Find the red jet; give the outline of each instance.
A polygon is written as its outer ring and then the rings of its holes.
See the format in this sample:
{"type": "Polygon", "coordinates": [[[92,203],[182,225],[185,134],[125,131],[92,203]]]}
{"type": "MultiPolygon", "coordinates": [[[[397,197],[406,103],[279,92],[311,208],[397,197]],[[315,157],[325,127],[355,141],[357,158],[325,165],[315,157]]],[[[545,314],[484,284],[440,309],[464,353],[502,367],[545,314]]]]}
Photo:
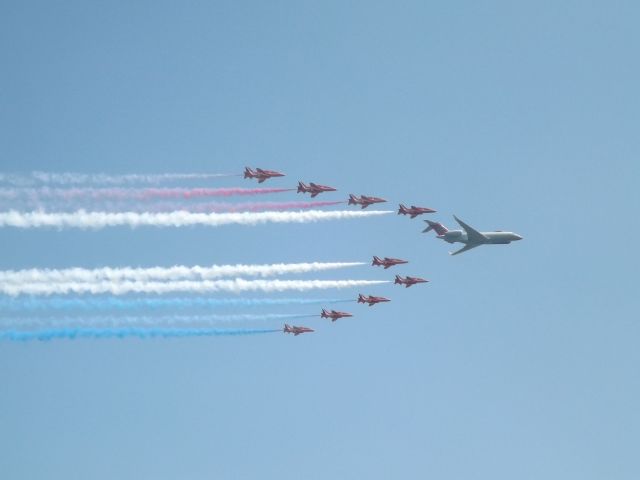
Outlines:
{"type": "Polygon", "coordinates": [[[329,318],[334,322],[338,319],[343,318],[350,317],[354,316],[353,315],[349,313],[336,311],[334,310],[328,311],[325,309],[323,309],[321,314],[321,318],[329,318]]]}
{"type": "Polygon", "coordinates": [[[421,278],[406,276],[404,278],[398,275],[396,275],[394,283],[395,284],[405,285],[406,288],[410,288],[409,287],[418,283],[426,283],[430,281],[421,278]]]}
{"type": "Polygon", "coordinates": [[[311,182],[308,186],[302,182],[298,182],[297,193],[311,193],[311,198],[315,197],[319,194],[325,192],[329,192],[336,191],[336,189],[332,187],[320,185],[311,182]]]}
{"type": "Polygon", "coordinates": [[[404,260],[386,257],[383,260],[376,256],[373,256],[372,266],[382,266],[386,269],[396,265],[410,263],[404,260]]]}
{"type": "Polygon", "coordinates": [[[286,323],[284,326],[283,332],[288,333],[293,333],[295,337],[296,336],[303,333],[307,333],[314,332],[314,330],[310,328],[306,327],[290,326],[286,323]]]}
{"type": "Polygon", "coordinates": [[[386,202],[386,200],[378,197],[373,197],[362,195],[358,197],[350,193],[348,204],[353,205],[360,204],[362,209],[363,209],[374,203],[381,203],[386,202]]]}
{"type": "Polygon", "coordinates": [[[371,306],[378,303],[385,302],[389,302],[390,300],[384,297],[366,296],[359,294],[357,301],[359,303],[368,303],[370,307],[371,306]]]}
{"type": "Polygon", "coordinates": [[[275,171],[265,170],[258,168],[257,167],[255,171],[248,167],[245,167],[244,178],[257,178],[259,183],[263,183],[264,181],[273,177],[281,177],[286,175],[275,171]]]}
{"type": "Polygon", "coordinates": [[[411,219],[412,219],[419,215],[427,213],[434,213],[437,211],[426,207],[418,207],[413,205],[409,208],[402,204],[400,204],[399,207],[398,214],[409,215],[411,219]]]}

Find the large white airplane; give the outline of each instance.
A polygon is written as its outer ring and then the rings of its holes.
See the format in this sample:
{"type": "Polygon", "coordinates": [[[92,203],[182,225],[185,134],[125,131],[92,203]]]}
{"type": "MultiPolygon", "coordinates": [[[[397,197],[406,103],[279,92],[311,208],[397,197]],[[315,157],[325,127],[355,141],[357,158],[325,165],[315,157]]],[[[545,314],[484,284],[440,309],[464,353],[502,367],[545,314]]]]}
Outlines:
{"type": "Polygon", "coordinates": [[[431,230],[435,230],[437,237],[449,243],[464,243],[464,247],[454,252],[450,252],[451,255],[456,255],[481,245],[488,244],[508,244],[514,241],[520,240],[524,237],[512,232],[497,231],[485,232],[480,232],[462,221],[454,215],[454,217],[463,230],[448,230],[445,226],[438,222],[434,222],[429,220],[424,220],[429,226],[422,232],[428,232],[431,230]]]}

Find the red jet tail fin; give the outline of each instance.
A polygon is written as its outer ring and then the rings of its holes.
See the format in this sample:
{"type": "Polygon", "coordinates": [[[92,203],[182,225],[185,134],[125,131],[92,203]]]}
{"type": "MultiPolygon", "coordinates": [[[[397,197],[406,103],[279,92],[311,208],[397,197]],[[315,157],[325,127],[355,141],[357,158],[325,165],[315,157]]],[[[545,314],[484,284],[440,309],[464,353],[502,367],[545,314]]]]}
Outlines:
{"type": "Polygon", "coordinates": [[[400,204],[399,207],[398,214],[406,214],[407,212],[406,206],[402,204],[400,204]]]}
{"type": "Polygon", "coordinates": [[[375,256],[373,256],[372,266],[378,266],[382,265],[382,261],[379,257],[375,256]]]}
{"type": "Polygon", "coordinates": [[[249,167],[245,167],[244,176],[245,180],[247,178],[253,178],[251,177],[255,174],[254,173],[249,167]]]}
{"type": "Polygon", "coordinates": [[[448,230],[445,226],[438,222],[434,222],[429,220],[425,220],[425,221],[428,225],[428,227],[423,230],[423,233],[433,230],[438,234],[436,235],[442,235],[447,234],[448,230]]]}
{"type": "Polygon", "coordinates": [[[349,197],[348,205],[353,205],[357,204],[356,197],[352,194],[350,194],[349,197]]]}
{"type": "Polygon", "coordinates": [[[307,190],[307,186],[302,182],[300,181],[298,182],[297,193],[303,193],[307,190]]]}
{"type": "Polygon", "coordinates": [[[399,275],[396,275],[395,278],[394,284],[402,284],[402,283],[401,279],[399,275]]]}

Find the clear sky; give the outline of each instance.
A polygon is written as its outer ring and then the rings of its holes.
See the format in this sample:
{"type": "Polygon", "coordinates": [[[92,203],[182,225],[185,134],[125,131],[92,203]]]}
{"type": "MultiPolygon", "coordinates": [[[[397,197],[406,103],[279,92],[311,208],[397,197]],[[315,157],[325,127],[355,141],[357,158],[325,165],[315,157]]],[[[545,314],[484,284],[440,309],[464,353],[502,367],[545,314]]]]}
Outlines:
{"type": "MultiPolygon", "coordinates": [[[[453,227],[452,213],[480,229],[516,230],[525,240],[511,245],[483,247],[453,258],[449,246],[421,232],[424,222],[395,216],[309,225],[218,228],[0,231],[0,268],[251,263],[307,261],[367,261],[372,254],[405,257],[412,262],[398,272],[431,278],[431,284],[404,289],[388,284],[362,292],[390,296],[393,302],[372,308],[347,304],[357,317],[329,325],[313,318],[314,335],[164,340],[91,340],[0,345],[0,471],[5,479],[350,479],[427,478],[464,479],[636,479],[640,477],[640,363],[638,311],[639,160],[640,8],[636,2],[550,1],[370,2],[60,2],[4,1],[0,6],[0,156],[1,171],[160,172],[239,172],[247,164],[286,171],[272,186],[292,186],[300,179],[337,186],[340,192],[325,199],[343,198],[351,191],[437,208],[433,218],[453,227]]],[[[386,279],[396,272],[359,266],[347,276],[386,279]]],[[[248,185],[236,179],[211,182],[211,186],[248,185]]],[[[355,291],[319,293],[331,297],[355,296],[355,291]]],[[[277,199],[298,199],[293,192],[277,199]]]]}

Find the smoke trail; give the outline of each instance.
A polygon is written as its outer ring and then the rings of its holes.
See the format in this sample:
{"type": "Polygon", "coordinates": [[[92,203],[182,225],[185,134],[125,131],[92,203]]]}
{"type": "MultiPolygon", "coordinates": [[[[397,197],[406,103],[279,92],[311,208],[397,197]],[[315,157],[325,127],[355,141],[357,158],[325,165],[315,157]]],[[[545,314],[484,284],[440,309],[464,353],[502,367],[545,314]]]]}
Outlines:
{"type": "Polygon", "coordinates": [[[249,307],[262,307],[296,305],[327,305],[340,303],[353,302],[353,299],[322,299],[300,298],[255,298],[251,299],[237,298],[170,297],[154,298],[134,298],[100,297],[78,298],[56,297],[20,297],[16,298],[0,297],[0,310],[7,312],[25,312],[78,311],[89,312],[112,311],[160,310],[171,309],[181,310],[202,308],[249,307]]]}
{"type": "Polygon", "coordinates": [[[0,188],[0,199],[14,200],[25,198],[33,202],[40,202],[45,199],[60,199],[68,201],[79,200],[135,200],[140,201],[162,199],[193,199],[217,197],[251,196],[285,192],[296,190],[288,188],[242,188],[238,187],[230,188],[146,188],[142,189],[132,188],[52,188],[44,187],[39,189],[28,188],[19,189],[13,188],[0,188]]]}
{"type": "Polygon", "coordinates": [[[119,175],[99,173],[93,174],[76,173],[70,172],[62,173],[40,172],[37,171],[25,174],[8,174],[0,173],[0,183],[6,183],[19,186],[38,184],[59,184],[63,185],[84,184],[101,184],[106,185],[133,184],[140,183],[153,184],[176,181],[207,180],[223,177],[241,176],[238,174],[185,173],[141,174],[123,174],[119,175]]]}
{"type": "Polygon", "coordinates": [[[305,223],[329,220],[363,218],[395,213],[391,211],[351,211],[347,210],[333,211],[322,211],[316,210],[292,212],[276,212],[272,211],[262,212],[228,213],[191,213],[182,211],[165,213],[146,213],[124,212],[119,213],[97,212],[88,212],[80,210],[72,213],[53,213],[35,212],[23,213],[15,211],[0,212],[0,227],[32,228],[45,227],[94,229],[117,226],[137,227],[141,226],[176,227],[199,225],[214,227],[232,224],[255,226],[259,224],[272,223],[305,223]]]}
{"type": "Polygon", "coordinates": [[[239,275],[247,276],[264,277],[322,271],[365,265],[363,262],[313,262],[304,263],[249,265],[238,264],[234,265],[213,265],[208,267],[198,266],[189,267],[185,266],[138,268],[127,267],[121,268],[114,268],[108,267],[92,269],[79,268],[57,269],[29,269],[14,271],[0,271],[0,284],[16,283],[65,282],[79,282],[92,283],[104,281],[110,281],[117,282],[126,280],[133,281],[164,281],[184,279],[206,280],[239,275]]]}
{"type": "MultiPolygon", "coordinates": [[[[268,202],[244,202],[238,203],[216,202],[196,203],[180,201],[133,204],[130,200],[105,201],[95,202],[95,206],[90,206],[84,201],[81,208],[111,212],[131,211],[137,213],[148,212],[152,213],[159,212],[185,211],[196,213],[252,212],[259,212],[269,210],[277,211],[298,209],[303,210],[339,205],[347,203],[346,201],[316,201],[268,202]]],[[[47,199],[46,201],[30,199],[23,199],[9,200],[0,198],[0,210],[32,211],[69,212],[77,210],[78,206],[76,201],[69,202],[58,199],[47,199]]]]}
{"type": "Polygon", "coordinates": [[[216,280],[194,281],[185,280],[166,282],[148,282],[130,281],[116,282],[104,281],[92,283],[67,282],[61,283],[50,283],[0,284],[0,293],[14,296],[23,294],[36,295],[46,295],[75,293],[104,294],[121,295],[129,293],[146,293],[161,294],[175,292],[207,293],[220,291],[238,293],[249,291],[277,292],[290,290],[305,291],[316,289],[341,288],[349,288],[361,286],[368,286],[389,283],[389,281],[361,280],[246,280],[238,278],[230,280],[216,280]]]}
{"type": "Polygon", "coordinates": [[[318,317],[318,314],[245,314],[213,315],[209,315],[129,316],[65,317],[22,317],[0,318],[0,327],[5,329],[9,327],[17,327],[21,329],[36,327],[58,328],[67,327],[82,327],[111,326],[116,327],[165,326],[204,325],[210,325],[223,322],[282,321],[288,321],[298,319],[318,317]]]}
{"type": "Polygon", "coordinates": [[[142,339],[157,338],[176,338],[210,336],[237,336],[263,334],[283,331],[279,329],[226,329],[204,328],[81,328],[64,328],[62,329],[52,329],[37,331],[0,331],[0,340],[19,341],[29,341],[36,340],[45,341],[57,339],[80,339],[85,338],[102,339],[117,338],[121,339],[133,337],[142,339]]]}
{"type": "Polygon", "coordinates": [[[214,203],[194,204],[164,203],[154,204],[147,209],[155,212],[166,211],[177,211],[181,210],[198,213],[246,212],[256,212],[268,210],[276,210],[274,211],[297,209],[309,209],[330,206],[334,206],[346,203],[346,201],[311,201],[307,202],[301,201],[295,201],[293,202],[255,202],[233,203],[214,203]]]}

